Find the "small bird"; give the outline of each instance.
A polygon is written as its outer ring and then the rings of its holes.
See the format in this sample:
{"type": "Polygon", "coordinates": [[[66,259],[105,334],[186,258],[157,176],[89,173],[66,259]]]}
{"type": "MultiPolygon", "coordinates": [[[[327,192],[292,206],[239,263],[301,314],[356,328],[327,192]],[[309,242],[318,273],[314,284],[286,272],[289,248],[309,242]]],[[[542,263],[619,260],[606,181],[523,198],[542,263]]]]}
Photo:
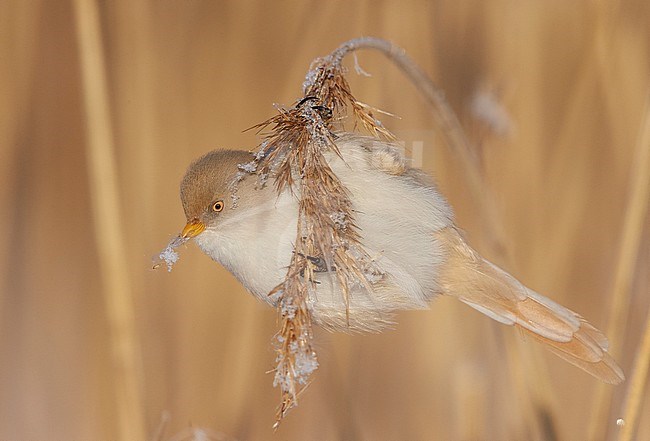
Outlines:
{"type": "MultiPolygon", "coordinates": [[[[451,295],[500,323],[513,326],[540,342],[557,355],[607,383],[618,384],[624,380],[624,374],[608,352],[608,342],[605,336],[578,314],[529,289],[508,273],[483,258],[466,243],[455,224],[452,210],[426,173],[410,166],[398,145],[357,134],[338,133],[335,141],[340,153],[324,152],[330,167],[349,191],[362,244],[378,270],[370,291],[361,285],[351,290],[347,299],[338,284],[334,268],[321,268],[314,273],[316,289],[310,294],[313,322],[327,329],[337,331],[378,331],[392,325],[395,311],[426,308],[437,295],[451,295]]],[[[180,195],[187,222],[180,236],[186,240],[193,238],[203,252],[230,271],[254,296],[272,305],[278,300],[268,294],[284,280],[293,253],[299,207],[296,195],[287,190],[278,195],[273,186],[261,185],[252,173],[242,176],[241,167],[251,161],[251,152],[215,149],[191,164],[181,182],[180,195]]]]}

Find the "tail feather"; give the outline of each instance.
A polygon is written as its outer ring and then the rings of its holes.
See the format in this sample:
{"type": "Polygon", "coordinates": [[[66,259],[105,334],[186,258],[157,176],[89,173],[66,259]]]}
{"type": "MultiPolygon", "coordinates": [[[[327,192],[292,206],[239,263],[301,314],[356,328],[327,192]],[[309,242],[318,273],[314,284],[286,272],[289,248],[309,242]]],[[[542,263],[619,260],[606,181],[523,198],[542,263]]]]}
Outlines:
{"type": "Polygon", "coordinates": [[[625,377],[623,372],[614,359],[604,350],[601,356],[595,360],[588,360],[587,357],[581,357],[575,354],[580,352],[584,352],[584,348],[579,346],[583,343],[578,340],[566,343],[562,343],[551,341],[524,329],[524,333],[539,341],[545,345],[545,348],[566,361],[580,368],[603,381],[610,384],[619,384],[624,381],[625,377]]]}
{"type": "Polygon", "coordinates": [[[624,375],[621,369],[607,352],[609,345],[605,336],[578,314],[527,288],[512,276],[484,259],[465,243],[455,228],[446,228],[437,233],[437,238],[447,255],[447,260],[441,271],[441,287],[444,293],[455,297],[499,322],[517,327],[525,334],[544,344],[546,348],[560,357],[607,383],[618,384],[624,380],[624,375]]]}

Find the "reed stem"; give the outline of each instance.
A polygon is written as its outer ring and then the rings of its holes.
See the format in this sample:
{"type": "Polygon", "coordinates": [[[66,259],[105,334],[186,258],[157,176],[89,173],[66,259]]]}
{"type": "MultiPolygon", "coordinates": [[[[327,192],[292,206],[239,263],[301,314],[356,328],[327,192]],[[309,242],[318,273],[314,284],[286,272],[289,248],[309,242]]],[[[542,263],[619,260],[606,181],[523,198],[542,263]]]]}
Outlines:
{"type": "Polygon", "coordinates": [[[147,439],[143,418],[140,369],[141,356],[138,336],[135,327],[132,290],[125,261],[126,251],[114,154],[114,147],[104,55],[97,3],[93,0],[74,0],[77,42],[79,46],[86,128],[86,146],[96,243],[110,338],[114,377],[115,401],[119,439],[126,441],[147,439]]]}
{"type": "MultiPolygon", "coordinates": [[[[622,321],[623,313],[629,309],[630,297],[630,288],[643,232],[644,225],[647,229],[648,205],[650,198],[650,92],[646,103],[645,118],[639,140],[633,174],[634,178],[633,185],[625,231],[632,231],[625,236],[624,244],[630,248],[629,255],[622,256],[620,262],[626,266],[621,271],[621,281],[616,285],[621,291],[616,293],[616,301],[612,310],[612,318],[617,328],[619,343],[621,345],[625,327],[622,321]]],[[[631,441],[636,430],[639,412],[642,405],[648,378],[648,373],[650,365],[650,311],[646,319],[645,329],[642,341],[637,352],[623,408],[623,425],[619,436],[619,441],[631,441]]]]}

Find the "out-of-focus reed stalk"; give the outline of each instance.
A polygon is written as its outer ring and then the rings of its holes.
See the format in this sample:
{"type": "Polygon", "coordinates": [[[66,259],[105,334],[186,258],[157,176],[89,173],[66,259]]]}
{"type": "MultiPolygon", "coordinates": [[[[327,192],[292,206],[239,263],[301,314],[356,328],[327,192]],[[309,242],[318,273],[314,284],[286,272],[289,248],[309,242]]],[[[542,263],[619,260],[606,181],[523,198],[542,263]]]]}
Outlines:
{"type": "Polygon", "coordinates": [[[125,239],[121,213],[114,156],[114,147],[105,66],[97,4],[92,0],[76,0],[74,4],[77,40],[79,46],[86,126],[86,142],[90,191],[92,202],[96,244],[98,252],[110,338],[114,376],[113,376],[117,414],[118,433],[121,440],[146,440],[143,417],[140,370],[141,357],[134,317],[132,292],[125,262],[125,239]]]}
{"type": "MultiPolygon", "coordinates": [[[[646,103],[645,118],[638,141],[636,157],[632,164],[629,198],[623,226],[614,281],[612,303],[609,309],[608,328],[606,333],[613,347],[612,355],[619,355],[625,339],[625,330],[630,303],[630,289],[634,274],[648,209],[648,201],[650,197],[650,95],[646,103]]],[[[589,439],[598,439],[602,437],[608,424],[607,418],[611,404],[612,388],[599,383],[596,393],[589,426],[589,439]]],[[[628,431],[632,424],[626,424],[628,431]]]]}
{"type": "MultiPolygon", "coordinates": [[[[627,246],[635,248],[633,256],[621,256],[621,261],[628,265],[625,279],[620,282],[620,288],[625,294],[616,293],[618,297],[624,297],[614,305],[622,310],[611,309],[619,315],[613,317],[619,327],[618,331],[622,337],[624,328],[622,317],[626,309],[622,308],[629,306],[629,290],[639,246],[641,242],[644,225],[647,229],[648,207],[650,196],[650,92],[646,101],[645,118],[641,132],[634,164],[633,179],[633,187],[628,210],[628,217],[633,219],[626,219],[626,227],[632,231],[624,238],[632,242],[627,246]]],[[[650,312],[646,319],[644,336],[637,352],[623,408],[623,424],[620,435],[619,441],[631,441],[637,427],[637,420],[642,403],[648,379],[648,372],[650,365],[650,312]]]]}
{"type": "MultiPolygon", "coordinates": [[[[17,150],[12,146],[17,145],[20,134],[19,129],[29,115],[30,86],[33,76],[33,67],[36,57],[37,27],[39,5],[35,2],[8,2],[0,4],[0,17],[12,17],[4,22],[0,19],[0,24],[5,25],[3,31],[8,33],[0,41],[0,59],[13,61],[0,64],[0,144],[0,206],[9,207],[14,204],[15,192],[15,173],[17,150]]],[[[0,235],[0,280],[5,281],[9,280],[9,272],[12,271],[11,235],[0,235]]],[[[15,231],[10,210],[6,209],[0,219],[0,231],[15,231]]],[[[6,293],[0,291],[0,315],[4,310],[3,306],[6,299],[6,293]]]]}
{"type": "Polygon", "coordinates": [[[637,421],[647,385],[650,362],[650,312],[646,319],[645,331],[642,342],[637,353],[624,406],[623,417],[623,424],[620,435],[619,441],[631,441],[637,428],[637,421]]]}

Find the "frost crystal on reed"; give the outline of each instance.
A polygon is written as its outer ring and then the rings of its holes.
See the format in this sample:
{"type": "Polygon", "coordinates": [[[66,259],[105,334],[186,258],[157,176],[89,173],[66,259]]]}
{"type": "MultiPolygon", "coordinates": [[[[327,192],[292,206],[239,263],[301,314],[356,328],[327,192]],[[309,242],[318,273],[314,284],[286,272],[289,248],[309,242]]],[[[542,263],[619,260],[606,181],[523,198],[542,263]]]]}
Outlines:
{"type": "Polygon", "coordinates": [[[290,320],[294,318],[296,313],[297,307],[292,301],[293,300],[289,299],[285,300],[284,297],[281,302],[281,310],[282,316],[287,318],[290,320]]]}
{"type": "Polygon", "coordinates": [[[258,149],[254,154],[255,161],[259,161],[265,158],[268,153],[266,150],[269,143],[267,139],[260,144],[260,145],[258,149]]]}
{"type": "Polygon", "coordinates": [[[177,262],[179,258],[179,254],[174,250],[185,243],[189,240],[180,236],[177,236],[171,240],[164,250],[157,256],[153,260],[154,265],[153,266],[154,269],[158,268],[163,261],[167,266],[168,272],[171,272],[173,265],[177,262]]]}
{"type": "Polygon", "coordinates": [[[340,211],[335,213],[330,214],[330,218],[334,223],[335,227],[339,229],[344,229],[347,227],[348,223],[346,213],[340,211]]]}
{"type": "Polygon", "coordinates": [[[257,165],[255,161],[250,161],[250,162],[243,164],[238,164],[238,169],[247,173],[253,173],[257,170],[257,165]]]}
{"type": "Polygon", "coordinates": [[[164,260],[167,266],[168,272],[171,272],[173,265],[177,262],[179,258],[179,254],[172,248],[168,245],[159,255],[160,259],[164,260]]]}
{"type": "Polygon", "coordinates": [[[312,68],[314,69],[310,69],[306,76],[302,86],[303,88],[303,93],[305,93],[313,86],[318,75],[318,68],[312,68]]]}
{"type": "Polygon", "coordinates": [[[234,175],[232,179],[228,185],[228,189],[230,190],[231,194],[230,196],[231,200],[231,208],[237,208],[239,197],[237,194],[238,189],[238,185],[244,178],[246,174],[245,172],[240,170],[234,175]]]}
{"type": "Polygon", "coordinates": [[[288,392],[291,390],[292,382],[290,376],[286,374],[283,370],[278,369],[275,374],[273,384],[274,387],[280,386],[281,390],[284,392],[288,392]]]}
{"type": "Polygon", "coordinates": [[[258,186],[261,187],[265,187],[268,181],[268,173],[261,173],[259,174],[258,175],[258,186]]]}
{"type": "Polygon", "coordinates": [[[228,189],[232,191],[236,191],[238,187],[238,184],[244,179],[245,175],[245,173],[241,171],[238,171],[233,177],[231,181],[228,185],[228,189]]]}
{"type": "Polygon", "coordinates": [[[295,356],[294,366],[296,379],[300,385],[305,385],[309,377],[318,367],[318,362],[316,357],[313,352],[308,353],[306,352],[298,352],[295,356]]]}
{"type": "Polygon", "coordinates": [[[232,208],[237,208],[238,204],[238,202],[240,198],[236,193],[232,193],[230,196],[232,205],[232,208]]]}

